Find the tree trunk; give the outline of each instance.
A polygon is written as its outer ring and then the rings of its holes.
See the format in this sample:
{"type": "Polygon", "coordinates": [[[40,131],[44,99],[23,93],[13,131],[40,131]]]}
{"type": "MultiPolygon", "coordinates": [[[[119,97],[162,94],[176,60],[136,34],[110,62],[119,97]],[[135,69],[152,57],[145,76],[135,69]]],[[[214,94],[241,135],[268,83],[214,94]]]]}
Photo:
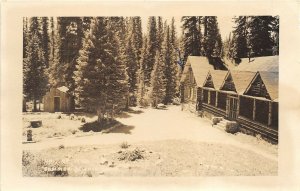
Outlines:
{"type": "Polygon", "coordinates": [[[23,98],[23,112],[26,112],[27,111],[26,106],[26,99],[23,98]]]}
{"type": "Polygon", "coordinates": [[[36,112],[37,110],[36,103],[36,99],[34,97],[33,104],[33,112],[36,112]]]}
{"type": "Polygon", "coordinates": [[[41,100],[39,100],[38,109],[38,111],[41,111],[41,107],[40,104],[41,100]]]}
{"type": "Polygon", "coordinates": [[[101,124],[103,119],[103,115],[102,110],[98,108],[97,110],[97,114],[98,118],[97,117],[97,122],[101,124]]]}

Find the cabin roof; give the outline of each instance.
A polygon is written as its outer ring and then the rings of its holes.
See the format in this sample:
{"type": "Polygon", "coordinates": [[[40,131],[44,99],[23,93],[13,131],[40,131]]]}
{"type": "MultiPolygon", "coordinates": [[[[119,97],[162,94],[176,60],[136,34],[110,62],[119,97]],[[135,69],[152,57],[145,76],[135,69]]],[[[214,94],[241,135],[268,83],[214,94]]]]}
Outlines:
{"type": "Polygon", "coordinates": [[[278,95],[279,77],[278,72],[259,72],[260,75],[263,81],[270,96],[272,100],[278,100],[278,95]]]}
{"type": "Polygon", "coordinates": [[[209,64],[209,62],[207,58],[202,56],[189,56],[185,66],[182,74],[181,81],[182,83],[185,79],[187,74],[188,74],[190,66],[192,68],[193,74],[198,87],[199,86],[202,87],[206,78],[207,74],[207,73],[209,70],[213,70],[214,68],[213,66],[209,64]]]}
{"type": "Polygon", "coordinates": [[[62,92],[67,93],[68,89],[69,90],[66,86],[62,86],[58,88],[57,89],[62,92]]]}
{"type": "Polygon", "coordinates": [[[225,77],[228,72],[229,71],[219,70],[211,70],[209,71],[212,77],[212,79],[214,86],[215,89],[218,90],[220,89],[224,81],[225,77]]]}
{"type": "Polygon", "coordinates": [[[249,63],[249,59],[249,58],[244,58],[240,59],[242,60],[241,62],[238,66],[229,68],[232,70],[243,71],[250,71],[255,72],[260,71],[275,72],[279,72],[279,56],[265,56],[261,57],[257,57],[253,58],[250,59],[251,60],[249,63]]]}
{"type": "Polygon", "coordinates": [[[230,71],[230,73],[232,77],[233,82],[235,86],[235,88],[238,94],[243,94],[251,81],[254,77],[256,73],[257,72],[241,71],[230,71]]]}

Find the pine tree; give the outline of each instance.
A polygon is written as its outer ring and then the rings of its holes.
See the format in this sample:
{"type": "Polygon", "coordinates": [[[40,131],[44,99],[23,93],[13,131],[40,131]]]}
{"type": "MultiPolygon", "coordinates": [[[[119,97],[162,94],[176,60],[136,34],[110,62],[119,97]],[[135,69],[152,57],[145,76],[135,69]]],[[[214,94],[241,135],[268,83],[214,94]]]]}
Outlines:
{"type": "Polygon", "coordinates": [[[248,35],[250,51],[253,51],[253,56],[268,56],[272,55],[272,51],[273,43],[271,36],[271,32],[272,30],[271,25],[273,21],[273,17],[271,16],[250,16],[249,19],[248,23],[249,27],[249,37],[248,35]]]}
{"type": "Polygon", "coordinates": [[[210,57],[216,57],[221,58],[223,57],[222,52],[223,54],[223,45],[221,37],[218,26],[217,17],[213,16],[205,16],[207,17],[203,17],[205,27],[204,28],[205,32],[204,30],[203,48],[204,47],[205,56],[210,57]]]}
{"type": "Polygon", "coordinates": [[[142,48],[143,46],[143,41],[142,24],[141,17],[135,17],[131,18],[133,19],[133,35],[133,45],[136,52],[136,56],[138,61],[140,61],[141,57],[142,48]]]}
{"type": "Polygon", "coordinates": [[[158,51],[157,50],[155,58],[155,62],[153,70],[151,74],[151,84],[150,95],[151,103],[152,107],[156,108],[158,104],[162,102],[164,100],[165,94],[165,89],[164,70],[165,70],[163,54],[158,51]]]}
{"type": "Polygon", "coordinates": [[[99,17],[92,20],[91,29],[86,35],[83,42],[83,47],[80,53],[80,55],[77,61],[78,63],[74,78],[76,85],[75,93],[80,104],[86,108],[97,112],[98,120],[102,125],[105,121],[103,116],[109,114],[113,118],[115,112],[123,107],[126,100],[126,96],[128,91],[126,69],[125,64],[121,62],[120,56],[118,39],[113,31],[112,22],[108,17],[99,17]]]}
{"type": "Polygon", "coordinates": [[[170,28],[168,25],[167,28],[165,32],[165,37],[163,47],[163,57],[164,55],[163,61],[165,65],[164,75],[165,79],[165,93],[164,102],[165,104],[172,103],[173,98],[175,97],[176,91],[176,83],[177,73],[176,62],[174,59],[174,48],[171,41],[172,33],[170,33],[170,28]]]}
{"type": "Polygon", "coordinates": [[[144,63],[145,69],[145,85],[147,88],[150,87],[151,72],[152,72],[155,61],[155,57],[157,49],[157,35],[156,18],[154,17],[149,17],[148,24],[148,38],[147,36],[148,42],[148,46],[147,44],[148,51],[147,56],[148,56],[145,60],[146,62],[144,63]]]}
{"type": "Polygon", "coordinates": [[[137,101],[139,105],[144,107],[148,106],[148,101],[145,83],[145,63],[147,63],[147,59],[149,58],[149,50],[147,46],[148,46],[148,41],[146,36],[145,35],[143,42],[143,46],[141,54],[141,59],[139,64],[138,77],[138,86],[137,97],[137,101]]]}
{"type": "Polygon", "coordinates": [[[36,17],[32,17],[30,20],[29,34],[29,38],[27,46],[26,55],[27,56],[24,60],[23,70],[24,74],[23,91],[27,98],[33,100],[34,104],[33,111],[37,111],[36,104],[37,100],[41,100],[42,96],[45,94],[47,87],[48,81],[47,77],[45,73],[46,67],[43,49],[42,42],[42,33],[40,29],[41,27],[41,23],[40,18],[36,17]]]}
{"type": "Polygon", "coordinates": [[[50,46],[49,34],[48,29],[49,31],[49,21],[48,17],[43,17],[41,18],[42,22],[42,44],[44,55],[45,60],[45,64],[47,67],[48,69],[49,65],[49,55],[50,57],[49,53],[50,51],[49,44],[50,46]]]}
{"type": "Polygon", "coordinates": [[[47,73],[49,77],[49,82],[51,87],[58,87],[64,84],[61,83],[64,81],[64,75],[63,77],[64,72],[64,68],[62,64],[60,64],[60,43],[61,45],[60,37],[58,33],[57,25],[55,24],[55,20],[52,16],[50,19],[50,29],[49,34],[50,32],[50,39],[49,37],[50,42],[49,61],[49,67],[47,73]]]}
{"type": "Polygon", "coordinates": [[[157,34],[156,41],[157,49],[158,51],[162,51],[162,47],[164,38],[164,29],[163,24],[162,17],[159,16],[158,18],[157,27],[157,34]]]}
{"type": "Polygon", "coordinates": [[[200,29],[199,25],[199,21],[200,17],[192,16],[183,16],[181,20],[183,23],[182,27],[183,29],[183,47],[184,51],[183,55],[184,59],[184,64],[186,61],[188,56],[192,55],[193,56],[200,56],[201,46],[201,40],[200,38],[201,34],[199,30],[200,29]]]}
{"type": "Polygon", "coordinates": [[[235,16],[234,21],[236,25],[235,28],[233,32],[233,42],[231,45],[231,51],[230,56],[235,59],[240,58],[244,58],[248,56],[248,52],[249,52],[248,48],[247,37],[248,33],[248,29],[247,16],[239,16],[241,17],[236,17],[235,16]]]}

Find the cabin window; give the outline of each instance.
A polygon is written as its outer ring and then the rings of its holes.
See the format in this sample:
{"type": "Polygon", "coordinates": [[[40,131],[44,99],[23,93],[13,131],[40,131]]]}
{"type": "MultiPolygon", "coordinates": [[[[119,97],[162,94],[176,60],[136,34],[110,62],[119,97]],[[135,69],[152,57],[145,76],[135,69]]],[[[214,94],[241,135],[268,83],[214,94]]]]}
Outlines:
{"type": "Polygon", "coordinates": [[[214,91],[210,91],[210,105],[215,106],[216,98],[216,92],[214,91]]]}
{"type": "Polygon", "coordinates": [[[271,127],[275,129],[278,129],[278,102],[272,102],[272,114],[271,127]]]}
{"type": "Polygon", "coordinates": [[[243,116],[244,117],[252,120],[253,118],[253,107],[254,99],[252,98],[241,96],[240,95],[240,100],[239,107],[240,107],[239,111],[239,115],[243,116]]]}
{"type": "Polygon", "coordinates": [[[268,125],[269,108],[269,101],[261,100],[255,100],[256,102],[255,120],[256,121],[265,125],[268,125]]]}
{"type": "Polygon", "coordinates": [[[217,107],[221,109],[226,110],[226,104],[227,94],[225,93],[219,92],[218,95],[218,101],[217,99],[218,102],[217,107]]]}

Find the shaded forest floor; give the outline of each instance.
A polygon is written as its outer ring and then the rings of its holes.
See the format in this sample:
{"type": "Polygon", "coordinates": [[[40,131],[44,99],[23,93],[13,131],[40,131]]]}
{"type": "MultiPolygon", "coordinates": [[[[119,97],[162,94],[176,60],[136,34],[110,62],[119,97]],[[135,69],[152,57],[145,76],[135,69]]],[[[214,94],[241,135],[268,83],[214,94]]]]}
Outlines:
{"type": "MultiPolygon", "coordinates": [[[[212,127],[208,119],[197,117],[193,114],[181,111],[180,106],[168,106],[166,110],[133,108],[133,111],[125,112],[118,116],[116,124],[111,128],[96,132],[93,128],[86,132],[81,121],[82,116],[76,116],[72,121],[68,115],[62,115],[62,119],[57,119],[57,114],[42,113],[38,114],[23,114],[23,134],[25,135],[29,120],[38,119],[43,121],[43,127],[33,129],[33,139],[36,143],[23,144],[23,176],[204,176],[247,175],[277,175],[277,152],[278,146],[266,142],[262,139],[238,133],[233,135],[212,127]]],[[[97,118],[93,115],[83,115],[87,123],[92,122],[97,118]]]]}

